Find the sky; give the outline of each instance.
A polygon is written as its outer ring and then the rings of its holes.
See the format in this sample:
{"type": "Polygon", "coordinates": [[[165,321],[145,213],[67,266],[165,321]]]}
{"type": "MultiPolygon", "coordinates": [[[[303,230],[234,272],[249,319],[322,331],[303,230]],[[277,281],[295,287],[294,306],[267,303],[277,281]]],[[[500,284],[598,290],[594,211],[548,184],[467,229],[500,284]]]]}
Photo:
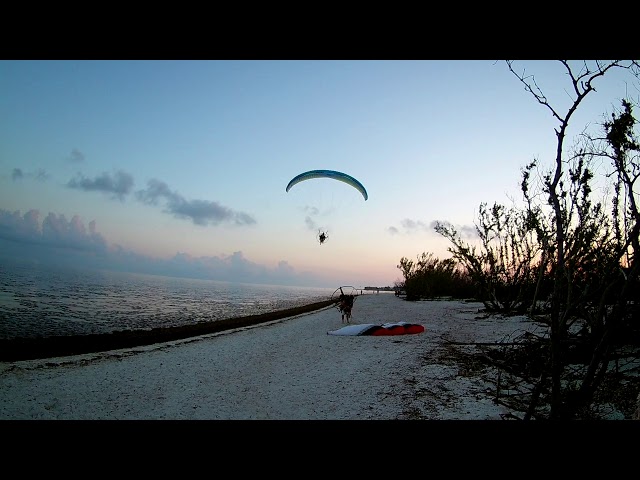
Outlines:
{"type": "MultiPolygon", "coordinates": [[[[503,60],[2,60],[0,66],[0,262],[14,260],[238,282],[323,287],[352,286],[392,286],[403,279],[399,263],[428,252],[440,259],[450,258],[450,243],[433,229],[435,222],[447,222],[471,242],[479,205],[520,201],[521,169],[533,159],[551,166],[555,157],[557,119],[528,93],[503,60]],[[356,178],[368,191],[367,201],[354,187],[334,179],[319,178],[298,183],[287,192],[286,186],[295,175],[314,169],[337,170],[356,178]],[[329,238],[321,245],[316,236],[323,231],[329,238]]],[[[595,129],[627,97],[638,98],[637,84],[630,74],[617,69],[599,80],[571,120],[567,139],[571,140],[586,128],[595,129]]],[[[555,109],[564,115],[571,104],[571,85],[565,69],[557,60],[514,61],[515,71],[532,75],[555,109]]]]}

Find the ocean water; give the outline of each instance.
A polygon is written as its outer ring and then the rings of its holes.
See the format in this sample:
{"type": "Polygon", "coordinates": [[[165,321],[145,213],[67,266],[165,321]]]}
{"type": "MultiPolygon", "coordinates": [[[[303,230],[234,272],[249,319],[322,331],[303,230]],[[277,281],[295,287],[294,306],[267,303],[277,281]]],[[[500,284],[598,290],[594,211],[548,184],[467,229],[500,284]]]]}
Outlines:
{"type": "Polygon", "coordinates": [[[0,268],[0,339],[43,337],[66,335],[106,333],[122,330],[134,330],[178,326],[271,312],[330,299],[334,289],[232,283],[215,281],[118,272],[81,270],[56,267],[1,263],[0,268]]]}

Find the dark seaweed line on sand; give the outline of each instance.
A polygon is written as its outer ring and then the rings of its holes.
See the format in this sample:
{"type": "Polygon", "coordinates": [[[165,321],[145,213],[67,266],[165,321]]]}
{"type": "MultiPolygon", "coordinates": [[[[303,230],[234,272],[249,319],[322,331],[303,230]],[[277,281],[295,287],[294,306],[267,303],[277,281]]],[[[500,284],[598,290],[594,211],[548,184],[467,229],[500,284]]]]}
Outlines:
{"type": "Polygon", "coordinates": [[[197,324],[173,327],[163,327],[145,330],[118,331],[106,334],[97,334],[47,337],[43,338],[30,338],[4,339],[0,340],[0,361],[8,362],[25,360],[42,359],[61,356],[67,356],[99,352],[118,349],[144,346],[178,340],[225,331],[237,328],[246,327],[294,316],[321,309],[336,303],[334,300],[327,300],[298,307],[256,315],[232,318],[197,324]]]}

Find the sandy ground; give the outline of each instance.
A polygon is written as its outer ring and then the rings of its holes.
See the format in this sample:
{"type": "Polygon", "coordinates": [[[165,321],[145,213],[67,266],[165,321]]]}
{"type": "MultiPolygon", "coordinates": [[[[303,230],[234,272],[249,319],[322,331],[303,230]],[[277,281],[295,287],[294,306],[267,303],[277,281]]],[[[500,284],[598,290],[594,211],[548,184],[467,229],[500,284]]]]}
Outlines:
{"type": "Polygon", "coordinates": [[[426,331],[420,334],[376,337],[372,336],[333,336],[326,333],[342,326],[339,312],[334,307],[253,327],[152,346],[67,357],[0,363],[0,419],[131,420],[268,420],[426,419],[443,420],[500,420],[507,411],[492,400],[495,387],[473,372],[465,372],[448,353],[448,342],[496,342],[525,331],[540,331],[541,327],[521,317],[498,319],[479,314],[482,304],[453,301],[408,302],[389,293],[359,295],[355,302],[352,323],[379,323],[403,321],[425,325],[426,331]]]}

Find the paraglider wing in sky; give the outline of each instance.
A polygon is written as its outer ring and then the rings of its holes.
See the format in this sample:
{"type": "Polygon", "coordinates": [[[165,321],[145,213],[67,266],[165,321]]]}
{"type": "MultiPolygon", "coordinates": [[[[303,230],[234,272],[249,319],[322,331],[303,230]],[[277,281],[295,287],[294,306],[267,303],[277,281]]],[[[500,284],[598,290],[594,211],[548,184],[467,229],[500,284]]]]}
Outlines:
{"type": "Polygon", "coordinates": [[[300,182],[311,179],[320,178],[328,178],[338,180],[348,184],[357,189],[362,195],[366,201],[368,198],[368,194],[365,188],[358,180],[347,174],[338,171],[330,170],[312,170],[300,174],[294,177],[289,183],[286,188],[287,193],[294,185],[300,182]]]}

